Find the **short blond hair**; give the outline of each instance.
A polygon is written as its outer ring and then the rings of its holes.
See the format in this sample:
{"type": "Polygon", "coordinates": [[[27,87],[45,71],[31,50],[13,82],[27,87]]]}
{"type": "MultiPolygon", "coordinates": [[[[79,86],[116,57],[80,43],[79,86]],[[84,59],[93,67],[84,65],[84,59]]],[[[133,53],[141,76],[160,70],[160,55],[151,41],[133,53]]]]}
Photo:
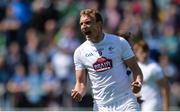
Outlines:
{"type": "Polygon", "coordinates": [[[96,20],[96,22],[102,22],[103,24],[103,20],[101,15],[98,10],[92,9],[83,9],[85,10],[81,10],[80,15],[80,16],[84,16],[84,15],[96,20]]]}

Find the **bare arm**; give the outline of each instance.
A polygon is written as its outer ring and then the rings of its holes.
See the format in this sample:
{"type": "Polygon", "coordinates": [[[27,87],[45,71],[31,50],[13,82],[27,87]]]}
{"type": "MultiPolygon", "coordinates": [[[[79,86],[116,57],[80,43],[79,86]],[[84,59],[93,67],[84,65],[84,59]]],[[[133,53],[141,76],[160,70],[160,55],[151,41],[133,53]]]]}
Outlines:
{"type": "Polygon", "coordinates": [[[158,82],[157,82],[161,89],[161,93],[163,100],[163,111],[168,111],[169,109],[169,86],[166,78],[162,78],[164,79],[158,80],[158,82]]]}
{"type": "Polygon", "coordinates": [[[131,69],[133,73],[133,77],[134,81],[140,81],[142,84],[143,80],[143,75],[141,71],[141,70],[138,65],[135,57],[133,57],[127,60],[125,60],[125,64],[131,69]]]}
{"type": "Polygon", "coordinates": [[[76,70],[76,82],[75,87],[72,91],[71,95],[74,100],[77,101],[81,101],[83,96],[84,96],[86,92],[86,88],[87,86],[86,87],[87,81],[87,77],[86,70],[84,69],[82,70],[76,70]]]}
{"type": "Polygon", "coordinates": [[[141,85],[143,82],[143,75],[141,70],[138,65],[135,57],[133,57],[124,61],[127,66],[132,70],[133,74],[133,78],[134,80],[132,84],[133,88],[133,92],[136,93],[138,93],[141,89],[141,85]]]}

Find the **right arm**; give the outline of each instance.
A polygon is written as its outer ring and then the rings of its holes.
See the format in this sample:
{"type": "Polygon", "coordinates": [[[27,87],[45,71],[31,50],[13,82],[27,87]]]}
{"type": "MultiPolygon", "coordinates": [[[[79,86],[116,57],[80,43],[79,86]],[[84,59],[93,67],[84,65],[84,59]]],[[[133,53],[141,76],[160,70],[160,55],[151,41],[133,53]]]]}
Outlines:
{"type": "Polygon", "coordinates": [[[80,102],[81,101],[83,96],[85,95],[87,86],[87,77],[86,70],[84,69],[80,70],[76,70],[75,75],[76,73],[76,83],[74,89],[72,91],[71,95],[74,100],[78,102],[80,102]]]}

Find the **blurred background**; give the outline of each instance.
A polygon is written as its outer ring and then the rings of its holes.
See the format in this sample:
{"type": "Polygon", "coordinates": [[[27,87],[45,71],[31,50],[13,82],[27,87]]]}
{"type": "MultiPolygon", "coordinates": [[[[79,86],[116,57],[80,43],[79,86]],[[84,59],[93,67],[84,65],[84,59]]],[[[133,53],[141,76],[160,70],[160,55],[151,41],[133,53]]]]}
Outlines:
{"type": "Polygon", "coordinates": [[[0,110],[80,110],[92,110],[92,103],[91,90],[89,89],[86,95],[81,103],[73,102],[70,96],[71,90],[74,86],[75,82],[73,59],[74,50],[86,39],[80,34],[79,19],[79,13],[81,9],[88,8],[94,8],[100,11],[104,19],[104,31],[116,34],[127,31],[130,31],[134,36],[133,40],[136,41],[143,39],[148,43],[151,52],[150,56],[161,65],[167,78],[168,78],[170,87],[170,110],[180,110],[180,59],[180,0],[0,0],[0,110]]]}

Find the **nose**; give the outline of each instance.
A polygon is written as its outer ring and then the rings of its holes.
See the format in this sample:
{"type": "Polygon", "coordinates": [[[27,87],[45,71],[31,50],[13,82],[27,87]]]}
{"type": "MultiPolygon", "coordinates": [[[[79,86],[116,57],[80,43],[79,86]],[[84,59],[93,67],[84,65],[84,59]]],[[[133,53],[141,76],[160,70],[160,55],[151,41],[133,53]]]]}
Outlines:
{"type": "Polygon", "coordinates": [[[88,26],[86,24],[82,24],[81,27],[83,29],[84,29],[88,26]]]}
{"type": "Polygon", "coordinates": [[[87,24],[86,26],[85,24],[81,26],[81,30],[84,31],[88,30],[87,29],[87,24]]]}

